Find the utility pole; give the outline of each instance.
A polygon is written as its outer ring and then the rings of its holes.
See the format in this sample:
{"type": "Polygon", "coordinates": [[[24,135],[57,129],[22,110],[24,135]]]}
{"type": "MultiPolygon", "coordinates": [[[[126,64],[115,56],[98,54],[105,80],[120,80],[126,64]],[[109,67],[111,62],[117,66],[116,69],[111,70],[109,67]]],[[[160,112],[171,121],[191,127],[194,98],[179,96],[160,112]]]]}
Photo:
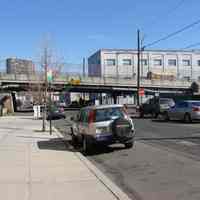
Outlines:
{"type": "MultiPolygon", "coordinates": [[[[83,75],[84,79],[86,75],[86,60],[87,59],[83,58],[83,75]]],[[[84,91],[83,96],[84,101],[86,96],[85,92],[84,91]]]]}
{"type": "Polygon", "coordinates": [[[51,82],[49,82],[49,88],[50,100],[49,105],[50,103],[49,107],[50,111],[49,109],[50,115],[50,135],[52,135],[52,116],[51,118],[52,114],[52,93],[51,86],[51,82]]]}
{"type": "Polygon", "coordinates": [[[44,73],[45,77],[44,88],[45,86],[44,93],[44,100],[43,115],[43,121],[42,130],[43,132],[46,131],[46,127],[45,122],[46,118],[47,104],[47,91],[48,87],[47,76],[47,49],[45,46],[44,51],[44,67],[45,75],[44,73]]]}
{"type": "Polygon", "coordinates": [[[137,33],[137,47],[138,45],[137,50],[137,106],[141,105],[140,104],[139,92],[140,88],[140,62],[141,64],[140,57],[141,52],[140,43],[140,31],[138,28],[137,33]]]}
{"type": "Polygon", "coordinates": [[[86,73],[85,74],[86,70],[85,67],[86,69],[86,65],[85,58],[83,58],[83,77],[85,77],[86,73]]]}

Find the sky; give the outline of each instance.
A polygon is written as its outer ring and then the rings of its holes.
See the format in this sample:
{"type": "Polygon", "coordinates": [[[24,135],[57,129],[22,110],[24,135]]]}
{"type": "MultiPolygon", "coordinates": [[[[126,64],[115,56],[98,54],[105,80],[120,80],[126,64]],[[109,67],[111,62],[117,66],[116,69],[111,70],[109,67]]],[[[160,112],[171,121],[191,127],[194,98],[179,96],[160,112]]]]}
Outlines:
{"type": "MultiPolygon", "coordinates": [[[[140,29],[144,44],[148,44],[193,22],[200,19],[199,9],[200,5],[200,0],[122,0],[72,0],[14,0],[10,1],[6,0],[0,0],[0,61],[8,57],[16,57],[35,60],[38,60],[44,38],[49,37],[51,45],[56,52],[58,56],[62,58],[65,62],[72,63],[81,63],[83,58],[87,57],[96,51],[101,48],[137,48],[137,29],[140,29]]],[[[179,49],[194,43],[200,42],[200,23],[195,26],[176,36],[152,46],[151,49],[179,49]]]]}

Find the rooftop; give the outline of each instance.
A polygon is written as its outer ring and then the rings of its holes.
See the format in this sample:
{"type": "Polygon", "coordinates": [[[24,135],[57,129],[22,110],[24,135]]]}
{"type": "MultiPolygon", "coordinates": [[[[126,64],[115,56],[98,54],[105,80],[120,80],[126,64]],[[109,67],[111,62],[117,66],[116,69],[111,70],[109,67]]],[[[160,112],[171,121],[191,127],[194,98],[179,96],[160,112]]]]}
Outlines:
{"type": "MultiPolygon", "coordinates": [[[[196,53],[194,52],[200,53],[200,49],[182,50],[184,49],[146,49],[143,51],[154,52],[181,52],[196,53]]],[[[99,51],[120,51],[129,52],[133,51],[131,52],[137,51],[137,49],[124,49],[112,48],[108,49],[110,48],[106,49],[107,48],[103,49],[105,48],[98,50],[99,51]]]]}

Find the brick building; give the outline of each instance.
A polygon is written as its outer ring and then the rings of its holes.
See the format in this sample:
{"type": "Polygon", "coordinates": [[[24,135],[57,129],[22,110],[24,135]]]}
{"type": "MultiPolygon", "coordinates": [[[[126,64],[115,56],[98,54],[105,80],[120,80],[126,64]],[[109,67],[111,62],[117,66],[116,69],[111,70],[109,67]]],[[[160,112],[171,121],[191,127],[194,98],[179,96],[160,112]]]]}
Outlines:
{"type": "Polygon", "coordinates": [[[6,61],[6,69],[8,74],[29,74],[29,75],[34,73],[34,71],[35,71],[33,62],[30,60],[21,59],[15,58],[8,58],[6,61]]]}

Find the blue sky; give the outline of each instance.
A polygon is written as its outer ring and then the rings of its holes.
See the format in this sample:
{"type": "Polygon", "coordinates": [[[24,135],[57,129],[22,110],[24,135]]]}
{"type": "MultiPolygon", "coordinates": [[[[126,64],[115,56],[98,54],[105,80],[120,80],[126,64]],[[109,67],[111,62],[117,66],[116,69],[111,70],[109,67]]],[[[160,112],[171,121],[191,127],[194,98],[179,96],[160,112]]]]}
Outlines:
{"type": "MultiPolygon", "coordinates": [[[[0,36],[0,60],[12,56],[23,58],[28,58],[37,59],[39,48],[40,50],[42,38],[47,34],[51,36],[51,45],[56,49],[58,53],[66,62],[75,63],[80,63],[83,57],[88,56],[100,48],[136,48],[136,32],[139,27],[144,37],[144,43],[149,43],[199,19],[200,19],[199,9],[200,5],[200,1],[196,0],[139,0],[98,0],[75,0],[71,1],[67,0],[0,0],[0,21],[1,27],[0,36]]],[[[160,43],[152,47],[156,49],[178,49],[200,41],[200,24],[175,37],[160,43]]]]}

